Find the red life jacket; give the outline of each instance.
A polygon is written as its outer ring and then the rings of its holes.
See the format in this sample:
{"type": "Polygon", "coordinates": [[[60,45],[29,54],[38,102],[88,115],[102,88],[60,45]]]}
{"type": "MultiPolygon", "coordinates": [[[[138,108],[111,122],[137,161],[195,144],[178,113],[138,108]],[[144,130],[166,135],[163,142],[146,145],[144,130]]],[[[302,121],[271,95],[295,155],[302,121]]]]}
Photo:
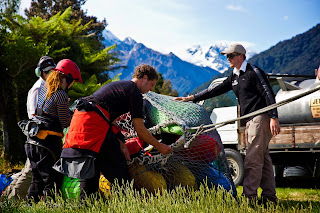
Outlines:
{"type": "MultiPolygon", "coordinates": [[[[85,149],[93,151],[99,153],[101,147],[109,130],[111,130],[116,136],[119,132],[119,129],[115,126],[110,127],[109,123],[105,120],[98,114],[94,111],[80,111],[76,110],[71,120],[70,127],[65,139],[65,143],[63,148],[74,148],[85,149]]],[[[110,117],[109,112],[97,105],[99,108],[105,115],[109,119],[110,117]]]]}

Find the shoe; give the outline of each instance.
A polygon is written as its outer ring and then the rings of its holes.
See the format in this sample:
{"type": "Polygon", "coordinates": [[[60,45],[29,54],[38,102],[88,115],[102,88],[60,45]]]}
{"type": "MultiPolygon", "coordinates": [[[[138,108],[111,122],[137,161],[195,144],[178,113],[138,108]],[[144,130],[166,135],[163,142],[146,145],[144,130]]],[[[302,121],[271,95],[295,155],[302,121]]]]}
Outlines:
{"type": "Polygon", "coordinates": [[[265,208],[269,205],[267,204],[272,205],[277,205],[277,198],[274,198],[262,197],[258,202],[259,205],[263,205],[265,208]]]}
{"type": "Polygon", "coordinates": [[[258,202],[259,201],[257,197],[249,197],[245,196],[245,198],[246,198],[248,202],[251,207],[257,206],[258,202]]]}

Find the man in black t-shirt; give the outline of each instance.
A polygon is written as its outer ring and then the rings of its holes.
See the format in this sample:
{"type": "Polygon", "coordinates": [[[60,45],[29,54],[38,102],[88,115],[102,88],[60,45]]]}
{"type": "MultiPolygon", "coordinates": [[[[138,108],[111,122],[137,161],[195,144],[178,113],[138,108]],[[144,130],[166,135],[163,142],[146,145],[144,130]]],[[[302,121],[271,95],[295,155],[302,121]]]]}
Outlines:
{"type": "Polygon", "coordinates": [[[143,118],[143,102],[142,95],[153,89],[158,79],[158,75],[155,69],[151,66],[144,64],[136,67],[131,81],[120,81],[107,84],[88,97],[85,97],[82,103],[85,103],[82,108],[78,107],[73,116],[61,155],[60,165],[56,164],[59,171],[71,177],[80,178],[80,187],[81,191],[80,196],[83,199],[98,190],[99,184],[100,171],[112,184],[117,178],[120,185],[123,181],[129,181],[130,177],[126,160],[130,160],[130,155],[127,147],[124,142],[123,137],[117,128],[113,125],[116,118],[125,113],[130,112],[133,124],[139,138],[152,145],[162,154],[169,154],[172,150],[168,145],[161,143],[153,137],[144,125],[143,118]],[[110,120],[108,121],[99,114],[99,110],[110,120]],[[94,163],[94,169],[90,166],[94,163]],[[96,108],[91,106],[98,106],[96,108]]]}
{"type": "Polygon", "coordinates": [[[153,145],[161,154],[166,154],[172,151],[170,147],[157,141],[146,128],[143,121],[143,103],[142,94],[152,91],[158,79],[158,75],[155,69],[151,66],[143,64],[144,65],[137,66],[133,75],[133,79],[130,81],[120,81],[114,82],[107,84],[91,95],[86,98],[87,100],[96,104],[107,110],[110,114],[110,120],[113,121],[118,117],[123,114],[130,112],[134,127],[140,138],[149,144],[153,145]]]}

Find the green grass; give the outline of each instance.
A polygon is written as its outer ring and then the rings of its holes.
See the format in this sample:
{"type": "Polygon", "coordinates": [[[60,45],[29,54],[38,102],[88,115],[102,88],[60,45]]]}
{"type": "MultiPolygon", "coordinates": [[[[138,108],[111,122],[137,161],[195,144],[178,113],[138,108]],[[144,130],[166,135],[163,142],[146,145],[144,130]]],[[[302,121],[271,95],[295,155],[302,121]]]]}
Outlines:
{"type": "MultiPolygon", "coordinates": [[[[278,206],[281,208],[276,211],[277,212],[320,212],[320,190],[318,189],[296,188],[276,188],[277,196],[279,200],[278,206]]],[[[241,195],[242,191],[242,187],[238,186],[237,189],[238,195],[241,195]]],[[[262,191],[260,187],[258,190],[258,194],[261,194],[262,191]]]]}
{"type": "Polygon", "coordinates": [[[269,205],[265,207],[248,203],[247,200],[240,196],[242,192],[242,187],[237,188],[239,196],[237,200],[233,198],[230,194],[220,190],[216,191],[203,185],[200,186],[199,190],[195,190],[184,188],[176,188],[176,190],[167,191],[151,194],[144,190],[138,191],[134,190],[131,183],[124,188],[112,187],[111,196],[97,195],[96,198],[91,197],[81,203],[75,199],[64,200],[59,196],[56,197],[56,201],[41,201],[37,204],[27,205],[26,201],[19,201],[9,200],[5,198],[0,199],[1,212],[57,212],[61,213],[66,212],[131,212],[159,212],[168,213],[173,212],[177,213],[184,212],[233,212],[292,212],[320,212],[320,192],[315,189],[301,189],[277,188],[279,203],[276,205],[269,205]]]}
{"type": "Polygon", "coordinates": [[[7,175],[7,174],[19,171],[24,167],[24,163],[26,162],[18,162],[13,164],[13,163],[8,160],[7,161],[4,157],[4,148],[1,139],[0,142],[0,174],[4,174],[7,175]]]}
{"type": "MultiPolygon", "coordinates": [[[[139,191],[134,190],[131,184],[124,189],[119,189],[119,187],[112,187],[111,196],[109,197],[102,195],[95,198],[89,198],[81,204],[77,199],[64,200],[61,196],[57,196],[55,202],[49,200],[46,204],[43,200],[37,204],[29,205],[24,201],[19,201],[9,200],[4,197],[0,197],[0,212],[57,212],[61,213],[68,212],[128,212],[132,213],[137,212],[157,212],[161,213],[174,212],[178,213],[183,212],[230,212],[234,213],[239,212],[314,212],[320,212],[320,190],[316,189],[288,188],[278,188],[276,189],[279,202],[276,206],[272,205],[265,207],[249,203],[241,196],[242,192],[242,186],[237,187],[238,196],[238,200],[234,199],[231,195],[220,190],[216,191],[205,186],[200,186],[199,190],[192,190],[184,188],[180,188],[162,193],[151,194],[143,190],[139,191]]],[[[22,163],[15,165],[14,166],[0,158],[0,170],[2,174],[6,174],[16,168],[19,169],[23,167],[22,163]]],[[[257,192],[261,194],[261,188],[257,192]]]]}

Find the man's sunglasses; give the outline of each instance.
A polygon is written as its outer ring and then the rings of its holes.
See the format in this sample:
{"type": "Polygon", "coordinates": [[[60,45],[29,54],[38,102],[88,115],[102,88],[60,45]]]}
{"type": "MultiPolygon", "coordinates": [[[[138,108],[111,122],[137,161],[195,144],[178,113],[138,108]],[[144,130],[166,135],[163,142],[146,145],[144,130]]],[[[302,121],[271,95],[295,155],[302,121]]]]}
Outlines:
{"type": "Polygon", "coordinates": [[[227,54],[227,59],[231,59],[235,57],[236,56],[242,55],[238,53],[233,53],[231,54],[227,54]]]}

